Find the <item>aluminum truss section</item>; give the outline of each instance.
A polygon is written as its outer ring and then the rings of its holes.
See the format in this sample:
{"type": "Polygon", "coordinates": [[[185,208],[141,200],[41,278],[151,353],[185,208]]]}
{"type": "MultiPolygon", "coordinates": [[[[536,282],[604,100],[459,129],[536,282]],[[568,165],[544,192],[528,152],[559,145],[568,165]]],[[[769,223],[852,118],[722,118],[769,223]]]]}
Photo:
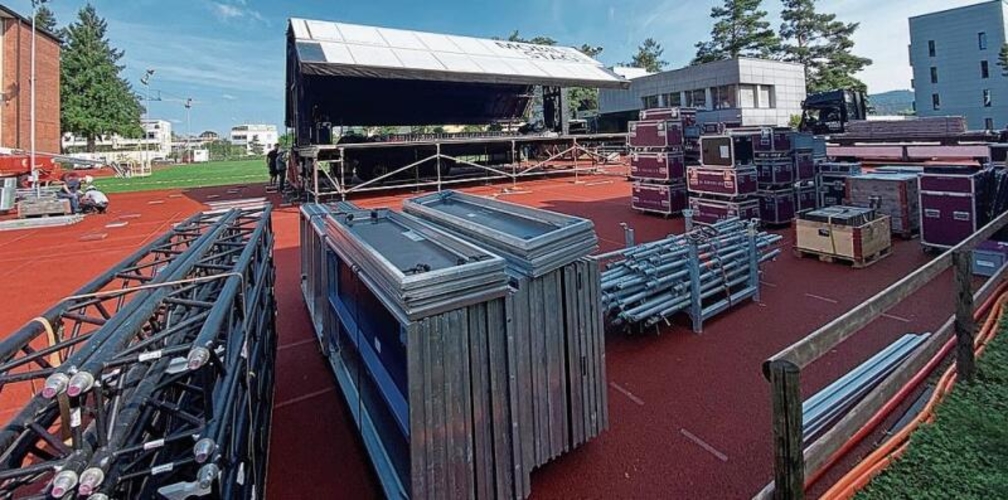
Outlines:
{"type": "Polygon", "coordinates": [[[129,301],[95,330],[81,346],[48,376],[45,387],[1,433],[0,495],[30,494],[60,498],[73,492],[94,498],[132,498],[208,496],[215,498],[253,497],[263,490],[272,399],[273,363],[276,347],[273,294],[274,272],[269,207],[203,214],[212,224],[143,286],[110,291],[101,296],[129,301]]]}

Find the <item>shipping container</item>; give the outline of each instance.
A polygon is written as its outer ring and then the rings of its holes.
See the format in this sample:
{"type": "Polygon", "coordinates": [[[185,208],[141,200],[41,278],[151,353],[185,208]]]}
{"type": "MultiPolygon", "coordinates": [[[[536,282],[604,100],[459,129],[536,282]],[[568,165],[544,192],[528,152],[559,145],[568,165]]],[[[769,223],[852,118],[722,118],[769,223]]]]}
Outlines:
{"type": "Polygon", "coordinates": [[[681,149],[684,141],[682,124],[678,121],[653,120],[651,121],[644,121],[630,122],[627,143],[630,148],[681,149]]]}
{"type": "Polygon", "coordinates": [[[752,135],[722,135],[720,136],[704,136],[700,138],[701,158],[701,164],[707,166],[736,167],[752,165],[754,158],[752,135]]]}
{"type": "Polygon", "coordinates": [[[722,168],[703,166],[688,166],[687,171],[687,185],[690,191],[696,193],[728,197],[734,197],[747,196],[755,193],[758,189],[758,175],[755,167],[731,168],[722,168]]]}
{"type": "Polygon", "coordinates": [[[630,154],[631,177],[635,179],[662,181],[677,181],[681,183],[685,177],[685,160],[682,154],[659,152],[634,152],[630,154]]]}
{"type": "Polygon", "coordinates": [[[632,209],[665,215],[672,215],[681,213],[687,206],[687,191],[684,185],[653,184],[641,182],[634,182],[632,189],[632,209]]]}
{"type": "Polygon", "coordinates": [[[693,214],[692,217],[694,221],[703,224],[710,224],[736,217],[743,220],[760,219],[760,208],[759,201],[755,199],[747,199],[735,201],[690,197],[689,206],[693,214]]]}

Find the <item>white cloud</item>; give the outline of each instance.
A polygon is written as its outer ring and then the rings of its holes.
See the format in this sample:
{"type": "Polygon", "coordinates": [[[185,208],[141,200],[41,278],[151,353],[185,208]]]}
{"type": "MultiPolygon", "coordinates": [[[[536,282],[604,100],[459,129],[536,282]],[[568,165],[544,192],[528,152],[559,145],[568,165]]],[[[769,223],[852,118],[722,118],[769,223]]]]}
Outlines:
{"type": "Polygon", "coordinates": [[[211,1],[209,4],[215,15],[221,20],[226,22],[230,21],[251,20],[269,24],[265,17],[260,13],[254,9],[248,8],[245,0],[231,0],[223,2],[211,1]]]}
{"type": "Polygon", "coordinates": [[[224,93],[226,94],[222,94],[221,97],[226,100],[232,101],[237,99],[236,97],[230,94],[224,93]]]}

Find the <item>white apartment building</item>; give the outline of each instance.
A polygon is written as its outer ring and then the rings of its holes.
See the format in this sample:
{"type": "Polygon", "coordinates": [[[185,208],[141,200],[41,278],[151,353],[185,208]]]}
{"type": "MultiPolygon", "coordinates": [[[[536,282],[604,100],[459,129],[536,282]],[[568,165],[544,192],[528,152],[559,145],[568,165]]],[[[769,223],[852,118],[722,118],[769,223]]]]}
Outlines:
{"type": "Polygon", "coordinates": [[[247,154],[251,155],[254,151],[254,144],[259,143],[262,147],[263,154],[273,148],[278,141],[279,137],[276,125],[258,124],[241,124],[231,128],[229,140],[232,144],[245,147],[247,154]]]}
{"type": "Polygon", "coordinates": [[[172,150],[172,123],[166,120],[148,119],[140,121],[145,135],[140,138],[128,138],[113,134],[101,137],[96,142],[96,153],[85,154],[88,146],[86,138],[67,133],[62,135],[62,147],[64,152],[84,158],[97,159],[102,159],[110,161],[139,161],[163,159],[168,157],[172,150]]]}

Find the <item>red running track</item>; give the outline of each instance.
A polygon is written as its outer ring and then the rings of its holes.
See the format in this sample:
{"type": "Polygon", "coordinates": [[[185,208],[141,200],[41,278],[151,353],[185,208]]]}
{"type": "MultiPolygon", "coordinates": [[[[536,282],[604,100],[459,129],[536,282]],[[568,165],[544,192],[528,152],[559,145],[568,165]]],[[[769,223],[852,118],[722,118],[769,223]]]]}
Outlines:
{"type": "MultiPolygon", "coordinates": [[[[776,261],[766,265],[761,303],[745,303],[706,324],[703,335],[693,335],[682,317],[651,335],[628,337],[610,335],[607,342],[611,427],[600,438],[533,473],[533,498],[750,498],[771,476],[769,391],[759,369],[764,359],[887,286],[927,260],[917,242],[896,241],[893,255],[864,270],[793,257],[790,252],[791,230],[784,230],[784,254],[776,261]]],[[[280,345],[267,497],[272,498],[373,498],[381,494],[333,378],[318,349],[300,294],[297,209],[280,206],[275,213],[278,314],[280,345]]],[[[14,330],[152,237],[205,206],[203,201],[264,196],[261,186],[112,195],[112,212],[69,227],[0,233],[0,280],[8,285],[0,289],[0,333],[14,330]],[[128,220],[126,227],[105,228],[112,220],[128,220]]],[[[682,221],[641,215],[629,210],[629,184],[620,178],[598,176],[576,185],[568,178],[521,183],[518,192],[503,193],[500,186],[470,187],[466,191],[594,219],[604,250],[623,246],[622,221],[634,226],[639,242],[682,231],[682,221]]],[[[812,393],[905,332],[934,330],[952,311],[950,278],[946,276],[874,323],[803,374],[805,393],[812,393]]],[[[405,194],[355,200],[363,206],[398,206],[405,194]]]]}

